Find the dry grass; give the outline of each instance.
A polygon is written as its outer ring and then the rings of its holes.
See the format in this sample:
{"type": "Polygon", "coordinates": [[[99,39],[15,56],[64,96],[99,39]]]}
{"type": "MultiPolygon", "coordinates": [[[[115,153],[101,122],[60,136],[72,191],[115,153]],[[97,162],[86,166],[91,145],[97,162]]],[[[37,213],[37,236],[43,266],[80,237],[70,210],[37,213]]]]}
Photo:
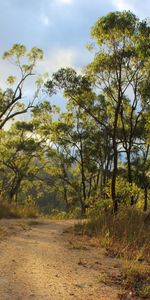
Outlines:
{"type": "Polygon", "coordinates": [[[7,234],[5,230],[1,228],[0,229],[0,240],[7,234]]]}
{"type": "Polygon", "coordinates": [[[53,220],[53,219],[56,220],[60,220],[75,219],[81,219],[81,209],[78,207],[75,208],[67,212],[66,211],[62,211],[55,209],[52,210],[50,214],[51,215],[46,216],[49,218],[53,220]]]}
{"type": "Polygon", "coordinates": [[[16,204],[10,204],[7,202],[3,202],[5,201],[1,202],[0,203],[0,219],[3,218],[34,218],[38,217],[38,211],[36,207],[32,205],[27,205],[27,206],[16,204]]]}
{"type": "Polygon", "coordinates": [[[92,234],[98,236],[102,246],[106,247],[108,250],[108,252],[114,251],[114,254],[119,255],[125,256],[129,258],[135,257],[139,260],[145,259],[150,260],[150,222],[145,222],[145,214],[139,210],[133,209],[124,209],[116,215],[111,214],[110,212],[101,214],[95,218],[91,218],[85,225],[84,231],[91,235],[92,234]]]}
{"type": "Polygon", "coordinates": [[[142,298],[146,298],[150,299],[150,266],[143,264],[140,263],[136,261],[126,261],[123,267],[122,275],[123,279],[123,284],[125,288],[125,289],[132,290],[135,295],[140,297],[142,298]]]}
{"type": "Polygon", "coordinates": [[[113,273],[113,275],[109,272],[105,273],[101,273],[98,277],[98,281],[105,284],[110,286],[115,284],[119,284],[119,287],[121,284],[122,289],[119,300],[120,299],[142,299],[150,299],[150,267],[149,265],[141,264],[140,262],[134,261],[136,260],[131,261],[125,260],[127,261],[123,261],[122,268],[122,270],[120,274],[115,276],[113,273]]]}
{"type": "MultiPolygon", "coordinates": [[[[125,295],[134,295],[143,299],[150,299],[150,264],[149,266],[150,258],[150,221],[142,211],[135,209],[126,209],[128,208],[121,210],[118,214],[114,215],[111,212],[103,213],[100,212],[99,215],[91,215],[90,219],[85,223],[76,225],[75,232],[79,232],[79,234],[86,234],[96,239],[100,245],[106,248],[106,254],[112,257],[122,257],[122,271],[120,275],[121,281],[120,283],[125,290],[125,295]]],[[[99,278],[98,278],[100,282],[107,283],[112,282],[116,280],[116,278],[111,278],[111,274],[101,274],[99,278]]],[[[121,295],[122,299],[128,299],[121,295]]]]}

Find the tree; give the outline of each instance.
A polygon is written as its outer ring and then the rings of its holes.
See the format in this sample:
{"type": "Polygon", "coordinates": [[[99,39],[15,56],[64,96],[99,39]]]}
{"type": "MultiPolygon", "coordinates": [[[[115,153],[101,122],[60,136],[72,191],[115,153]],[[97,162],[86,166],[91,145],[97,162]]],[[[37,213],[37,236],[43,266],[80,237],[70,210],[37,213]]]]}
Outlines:
{"type": "Polygon", "coordinates": [[[1,194],[2,198],[8,199],[9,202],[18,201],[18,195],[20,191],[21,186],[24,181],[33,181],[35,177],[38,173],[41,168],[42,160],[42,149],[39,141],[35,139],[35,137],[33,134],[33,126],[31,122],[30,123],[20,122],[19,121],[12,126],[9,131],[4,132],[1,136],[0,155],[1,187],[1,194]]]}
{"type": "MultiPolygon", "coordinates": [[[[84,110],[85,113],[92,117],[95,122],[103,133],[110,141],[108,144],[112,145],[109,162],[113,157],[113,169],[111,165],[112,174],[111,189],[111,195],[113,202],[113,209],[115,213],[118,209],[118,201],[116,193],[116,181],[118,173],[118,161],[119,153],[125,151],[127,156],[128,168],[128,182],[132,185],[131,157],[134,149],[135,144],[139,138],[138,131],[138,127],[149,104],[149,84],[148,80],[149,72],[149,58],[150,54],[149,50],[150,42],[150,28],[146,21],[140,21],[133,13],[124,11],[125,12],[116,12],[110,13],[104,17],[100,18],[93,27],[91,33],[92,38],[97,42],[89,48],[96,51],[93,61],[85,68],[85,75],[78,75],[74,70],[69,68],[60,70],[51,76],[53,78],[46,83],[46,88],[50,94],[55,93],[59,90],[63,90],[66,98],[73,103],[74,106],[84,110]],[[98,88],[100,91],[100,96],[97,94],[98,88]],[[105,108],[102,100],[105,99],[105,108]]],[[[130,204],[134,203],[133,196],[130,204]]]]}
{"type": "Polygon", "coordinates": [[[12,48],[8,51],[4,53],[3,57],[4,59],[8,58],[17,68],[19,71],[19,79],[12,75],[7,78],[8,89],[4,90],[0,89],[0,129],[2,129],[7,122],[12,119],[16,116],[27,112],[31,108],[32,108],[35,100],[38,96],[38,93],[40,89],[40,80],[37,81],[37,89],[35,94],[31,100],[27,101],[24,100],[24,86],[27,79],[35,75],[34,71],[37,61],[43,59],[43,54],[42,50],[34,47],[28,53],[25,46],[20,44],[14,44],[12,48]]]}
{"type": "MultiPolygon", "coordinates": [[[[150,28],[145,20],[141,22],[133,13],[124,11],[125,12],[116,12],[110,13],[104,17],[100,18],[93,27],[91,32],[92,38],[96,40],[96,53],[94,58],[87,68],[87,74],[91,77],[93,81],[103,92],[106,98],[107,103],[111,103],[112,110],[114,115],[113,120],[113,127],[111,131],[111,135],[113,147],[113,165],[112,184],[111,191],[114,208],[115,213],[118,209],[118,203],[116,195],[116,182],[118,166],[118,124],[119,120],[125,100],[131,88],[132,92],[130,98],[131,111],[129,123],[130,129],[130,143],[127,153],[129,165],[130,168],[130,160],[131,140],[133,136],[133,116],[139,102],[141,103],[142,99],[141,86],[144,86],[148,78],[148,70],[150,51],[149,53],[150,39],[150,28]]],[[[137,115],[136,122],[138,121],[140,114],[137,115]]]]}

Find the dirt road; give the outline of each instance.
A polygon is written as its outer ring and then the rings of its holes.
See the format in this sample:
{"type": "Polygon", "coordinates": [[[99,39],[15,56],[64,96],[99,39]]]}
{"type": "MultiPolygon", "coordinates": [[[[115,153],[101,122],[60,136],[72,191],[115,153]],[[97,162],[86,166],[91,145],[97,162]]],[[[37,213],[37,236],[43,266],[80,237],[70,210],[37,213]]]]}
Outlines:
{"type": "Polygon", "coordinates": [[[111,286],[106,285],[103,278],[106,271],[114,272],[118,272],[117,265],[118,261],[112,259],[105,256],[103,249],[98,249],[91,244],[86,246],[73,240],[65,233],[68,228],[73,225],[73,221],[42,221],[42,223],[36,224],[33,222],[27,223],[31,229],[27,228],[26,221],[10,221],[0,221],[0,227],[8,228],[8,232],[12,232],[7,237],[1,240],[0,245],[0,300],[25,300],[29,299],[38,300],[42,299],[47,300],[98,300],[103,299],[114,300],[118,298],[119,287],[111,286]]]}

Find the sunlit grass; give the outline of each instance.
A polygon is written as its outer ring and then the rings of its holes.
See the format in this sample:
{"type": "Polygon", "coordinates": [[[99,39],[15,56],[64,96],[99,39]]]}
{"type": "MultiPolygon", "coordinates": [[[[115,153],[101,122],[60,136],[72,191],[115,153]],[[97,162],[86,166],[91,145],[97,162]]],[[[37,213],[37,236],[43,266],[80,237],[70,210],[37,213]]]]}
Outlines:
{"type": "Polygon", "coordinates": [[[130,289],[134,290],[136,295],[141,297],[150,299],[150,266],[143,264],[141,264],[135,260],[131,261],[133,262],[126,261],[123,266],[123,273],[122,271],[123,279],[123,284],[126,289],[130,289]]]}
{"type": "Polygon", "coordinates": [[[38,217],[38,211],[36,207],[32,205],[25,205],[13,204],[15,203],[10,204],[7,202],[4,201],[0,203],[0,218],[34,218],[38,217]]]}
{"type": "Polygon", "coordinates": [[[84,225],[87,232],[89,232],[99,237],[99,240],[102,246],[114,249],[114,252],[119,255],[125,255],[132,258],[136,256],[139,260],[145,258],[150,259],[150,223],[145,222],[145,214],[139,210],[136,209],[124,208],[118,214],[114,215],[110,212],[104,213],[104,212],[95,217],[92,215],[88,222],[84,225]]]}

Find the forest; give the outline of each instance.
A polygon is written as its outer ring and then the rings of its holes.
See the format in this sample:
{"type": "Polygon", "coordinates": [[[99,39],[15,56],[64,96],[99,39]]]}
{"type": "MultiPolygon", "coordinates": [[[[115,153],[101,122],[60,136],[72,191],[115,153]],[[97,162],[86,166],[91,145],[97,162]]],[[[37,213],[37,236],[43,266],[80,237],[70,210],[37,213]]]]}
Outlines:
{"type": "Polygon", "coordinates": [[[48,79],[42,75],[37,77],[35,69],[36,65],[43,56],[42,50],[33,47],[29,53],[24,45],[14,44],[10,50],[4,53],[3,58],[9,59],[18,69],[17,77],[11,74],[7,79],[7,89],[0,91],[0,125],[1,129],[0,166],[1,175],[0,180],[1,199],[10,203],[14,202],[20,204],[41,202],[47,199],[46,206],[59,206],[66,210],[73,208],[79,208],[82,214],[86,214],[86,209],[99,205],[99,209],[111,207],[114,212],[118,211],[122,206],[135,206],[147,212],[149,197],[149,168],[150,164],[149,155],[149,141],[150,137],[149,126],[150,122],[149,113],[149,70],[150,55],[149,51],[150,35],[150,28],[146,21],[139,21],[137,17],[129,12],[122,13],[111,13],[104,17],[100,18],[92,28],[91,33],[92,43],[86,47],[94,53],[93,59],[80,75],[73,68],[61,68],[48,79]],[[50,104],[50,97],[54,94],[58,95],[62,92],[67,102],[66,109],[63,113],[60,108],[50,104]],[[28,100],[24,98],[25,84],[29,77],[33,78],[35,89],[33,97],[28,100]],[[27,122],[15,117],[26,113],[27,122]]]}
{"type": "MultiPolygon", "coordinates": [[[[36,71],[39,61],[43,59],[43,51],[35,47],[28,51],[23,44],[14,44],[11,49],[4,53],[3,58],[13,65],[14,72],[7,79],[6,88],[0,90],[0,217],[21,217],[43,215],[48,218],[61,218],[88,219],[88,224],[84,226],[77,225],[77,230],[100,235],[108,248],[109,245],[114,253],[117,247],[120,254],[126,248],[128,255],[133,250],[133,256],[138,253],[141,259],[149,260],[150,247],[149,243],[150,209],[150,67],[150,26],[148,20],[141,20],[130,11],[115,11],[108,14],[98,19],[91,29],[91,37],[86,50],[91,52],[92,61],[80,72],[70,67],[58,69],[54,74],[40,74],[36,71]],[[66,104],[65,110],[51,103],[51,99],[62,97],[63,94],[66,104]],[[25,97],[28,81],[32,87],[29,97],[25,97]]],[[[146,299],[150,296],[150,281],[147,287],[139,287],[146,299]]],[[[148,277],[143,271],[142,276],[148,277]]],[[[137,295],[141,295],[138,289],[137,295]]]]}

